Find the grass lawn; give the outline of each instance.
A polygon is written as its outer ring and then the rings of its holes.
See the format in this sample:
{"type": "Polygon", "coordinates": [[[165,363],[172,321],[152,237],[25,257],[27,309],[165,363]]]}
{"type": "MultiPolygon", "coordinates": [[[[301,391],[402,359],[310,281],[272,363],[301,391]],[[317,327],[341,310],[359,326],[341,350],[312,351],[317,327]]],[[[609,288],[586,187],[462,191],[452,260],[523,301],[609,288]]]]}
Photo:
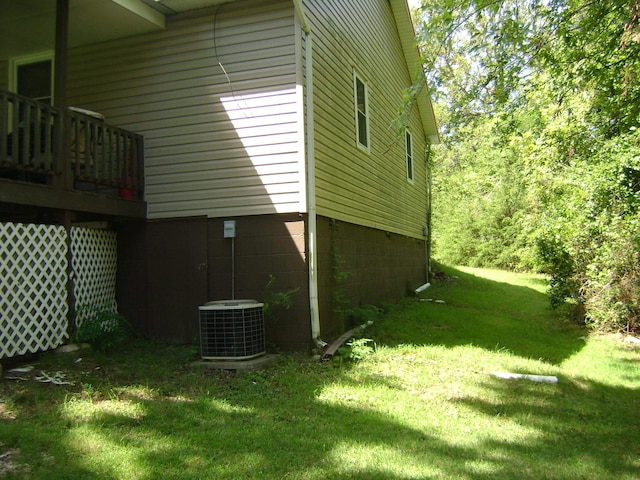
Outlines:
{"type": "Polygon", "coordinates": [[[33,360],[34,370],[0,382],[0,478],[63,479],[465,479],[640,479],[640,348],[616,336],[593,336],[555,316],[548,308],[544,282],[537,277],[467,269],[446,269],[448,277],[422,293],[422,300],[409,300],[393,308],[364,333],[375,342],[375,351],[356,363],[334,358],[331,362],[317,363],[305,357],[283,355],[275,365],[260,371],[237,373],[193,368],[194,349],[140,341],[107,355],[85,351],[68,354],[47,354],[33,360]],[[538,383],[525,380],[503,380],[490,374],[495,371],[557,376],[558,383],[538,383]],[[33,381],[43,371],[73,384],[57,385],[33,381]]]}

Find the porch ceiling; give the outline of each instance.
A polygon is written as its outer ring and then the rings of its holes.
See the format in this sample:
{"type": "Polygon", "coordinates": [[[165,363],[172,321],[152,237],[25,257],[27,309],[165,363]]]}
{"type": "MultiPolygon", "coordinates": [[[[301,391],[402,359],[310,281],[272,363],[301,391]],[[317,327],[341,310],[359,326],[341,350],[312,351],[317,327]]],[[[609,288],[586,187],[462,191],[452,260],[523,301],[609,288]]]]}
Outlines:
{"type": "MultiPolygon", "coordinates": [[[[70,47],[129,36],[164,29],[165,16],[153,7],[155,2],[140,0],[70,0],[69,15],[69,43],[70,47]]],[[[54,49],[56,0],[0,0],[0,60],[33,54],[54,49]]],[[[230,0],[160,0],[158,3],[178,12],[215,5],[230,0]]]]}

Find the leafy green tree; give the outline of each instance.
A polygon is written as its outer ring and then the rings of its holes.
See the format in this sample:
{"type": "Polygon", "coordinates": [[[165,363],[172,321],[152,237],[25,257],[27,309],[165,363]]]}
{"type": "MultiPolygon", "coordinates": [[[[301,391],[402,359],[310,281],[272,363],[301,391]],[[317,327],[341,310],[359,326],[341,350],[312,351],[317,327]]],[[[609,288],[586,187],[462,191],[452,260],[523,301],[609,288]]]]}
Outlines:
{"type": "Polygon", "coordinates": [[[590,91],[590,120],[609,135],[624,133],[632,126],[637,126],[640,109],[640,83],[637,76],[640,71],[640,28],[638,24],[640,1],[616,0],[601,1],[589,0],[424,0],[418,15],[422,21],[419,33],[427,70],[437,98],[451,110],[451,123],[445,126],[445,132],[454,130],[457,125],[470,122],[483,115],[506,114],[525,104],[527,92],[540,87],[536,74],[546,74],[545,89],[552,92],[558,105],[577,92],[590,91]]]}
{"type": "Polygon", "coordinates": [[[436,256],[447,262],[483,266],[536,269],[549,274],[551,281],[550,295],[553,305],[572,305],[576,314],[598,329],[631,330],[640,328],[640,236],[639,232],[640,162],[639,134],[640,110],[640,0],[625,1],[561,0],[424,0],[415,15],[422,21],[419,32],[431,89],[441,114],[443,144],[437,148],[434,171],[434,231],[436,256]]]}

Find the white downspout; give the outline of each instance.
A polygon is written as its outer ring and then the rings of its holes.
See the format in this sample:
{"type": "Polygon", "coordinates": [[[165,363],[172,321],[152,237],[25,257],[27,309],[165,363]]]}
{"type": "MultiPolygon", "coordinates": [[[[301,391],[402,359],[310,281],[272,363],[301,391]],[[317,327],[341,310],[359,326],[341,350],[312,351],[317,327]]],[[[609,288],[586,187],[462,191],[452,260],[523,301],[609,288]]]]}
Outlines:
{"type": "Polygon", "coordinates": [[[317,230],[316,205],[315,172],[315,149],[313,95],[312,54],[313,43],[311,33],[306,33],[306,88],[307,120],[306,124],[307,134],[307,179],[308,213],[309,285],[309,291],[311,326],[312,340],[318,345],[323,347],[327,344],[320,339],[320,323],[318,297],[318,285],[317,230]]]}
{"type": "Polygon", "coordinates": [[[426,268],[425,283],[416,289],[415,290],[415,294],[417,295],[431,286],[430,281],[430,277],[431,229],[431,214],[432,192],[432,186],[430,162],[430,142],[428,138],[426,138],[427,150],[425,153],[425,171],[426,193],[426,210],[427,212],[425,220],[425,246],[426,268]]]}
{"type": "Polygon", "coordinates": [[[431,157],[432,153],[431,146],[431,142],[429,138],[426,138],[426,144],[427,148],[425,161],[426,173],[427,199],[426,238],[425,244],[426,256],[426,283],[430,281],[431,264],[432,242],[432,178],[431,157]]]}
{"type": "Polygon", "coordinates": [[[313,85],[313,42],[311,30],[307,22],[302,5],[300,0],[293,0],[294,6],[300,19],[305,36],[305,51],[306,55],[305,70],[305,85],[306,93],[305,97],[306,117],[306,146],[307,166],[306,170],[308,223],[307,227],[308,239],[309,297],[311,331],[312,339],[317,346],[323,347],[327,344],[320,337],[320,326],[318,292],[318,279],[317,270],[318,266],[317,251],[317,230],[316,207],[315,178],[315,149],[314,126],[313,85]]]}

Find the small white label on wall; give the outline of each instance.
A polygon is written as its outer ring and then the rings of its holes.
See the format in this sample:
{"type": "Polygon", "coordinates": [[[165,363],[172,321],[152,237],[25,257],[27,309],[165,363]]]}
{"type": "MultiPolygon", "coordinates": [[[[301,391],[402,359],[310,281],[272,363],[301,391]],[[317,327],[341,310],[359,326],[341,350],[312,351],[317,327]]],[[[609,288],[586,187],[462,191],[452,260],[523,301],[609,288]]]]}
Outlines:
{"type": "Polygon", "coordinates": [[[227,220],[229,221],[224,221],[224,238],[235,238],[236,236],[236,221],[234,220],[227,220]]]}

